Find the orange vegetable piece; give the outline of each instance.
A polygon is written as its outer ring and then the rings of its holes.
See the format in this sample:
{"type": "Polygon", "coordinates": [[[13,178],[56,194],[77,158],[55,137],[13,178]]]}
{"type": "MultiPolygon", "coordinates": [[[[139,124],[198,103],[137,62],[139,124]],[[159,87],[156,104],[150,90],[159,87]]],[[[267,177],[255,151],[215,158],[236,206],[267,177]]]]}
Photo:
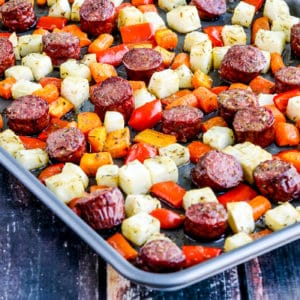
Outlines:
{"type": "Polygon", "coordinates": [[[178,37],[176,33],[170,29],[166,28],[162,28],[164,29],[159,29],[155,31],[155,40],[157,44],[158,45],[166,49],[174,49],[177,47],[178,41],[178,37]]]}
{"type": "Polygon", "coordinates": [[[184,90],[180,90],[173,94],[165,98],[161,99],[161,102],[163,106],[167,106],[168,105],[177,99],[183,96],[191,93],[191,91],[187,89],[182,89],[184,90]]]}
{"type": "Polygon", "coordinates": [[[256,240],[265,236],[273,232],[274,231],[268,230],[270,229],[266,229],[262,230],[258,232],[251,233],[250,236],[253,240],[256,240]]]}
{"type": "Polygon", "coordinates": [[[50,32],[47,30],[42,28],[38,28],[36,29],[31,33],[33,34],[37,34],[42,35],[47,34],[50,32]]]}
{"type": "Polygon", "coordinates": [[[61,78],[51,77],[44,77],[39,80],[39,82],[42,86],[43,87],[44,87],[49,84],[52,84],[56,86],[59,91],[60,91],[61,87],[62,80],[61,78]]]}
{"type": "Polygon", "coordinates": [[[168,51],[168,50],[162,47],[158,46],[157,46],[153,49],[159,52],[162,56],[163,59],[163,63],[165,67],[169,67],[173,61],[175,56],[175,52],[168,51]]]}
{"type": "Polygon", "coordinates": [[[98,169],[100,167],[104,165],[113,164],[112,155],[108,152],[100,152],[96,153],[84,153],[80,160],[80,166],[83,171],[88,175],[86,176],[95,176],[98,169]]]}
{"type": "Polygon", "coordinates": [[[280,152],[275,155],[274,154],[274,158],[278,158],[282,160],[290,163],[294,165],[298,172],[300,172],[300,151],[296,149],[293,149],[289,150],[284,150],[280,152]]]}
{"type": "Polygon", "coordinates": [[[202,156],[209,151],[212,150],[212,147],[199,141],[192,141],[187,147],[189,151],[190,155],[190,161],[195,164],[199,161],[202,156]]]}
{"type": "Polygon", "coordinates": [[[13,77],[8,77],[1,81],[0,82],[0,96],[5,99],[10,99],[12,97],[12,93],[11,90],[13,85],[16,81],[17,80],[13,77]]]}
{"type": "Polygon", "coordinates": [[[44,169],[42,171],[39,175],[38,178],[43,184],[45,184],[45,180],[50,177],[57,174],[61,173],[64,166],[64,163],[59,163],[51,165],[50,165],[44,169]]]}
{"type": "Polygon", "coordinates": [[[117,76],[118,75],[116,70],[113,66],[109,64],[93,62],[89,66],[91,73],[92,76],[95,82],[98,83],[105,80],[106,79],[113,76],[117,76]]]}
{"type": "Polygon", "coordinates": [[[73,34],[79,38],[80,42],[80,47],[85,47],[90,45],[91,44],[91,40],[88,37],[87,33],[83,32],[80,28],[80,27],[75,24],[71,24],[71,25],[64,26],[61,30],[65,32],[69,32],[69,33],[73,34]]]}
{"type": "Polygon", "coordinates": [[[91,151],[94,152],[101,152],[103,149],[105,142],[107,133],[105,127],[103,126],[99,126],[101,127],[96,127],[92,129],[89,131],[87,139],[89,143],[91,146],[91,151]]]}
{"type": "Polygon", "coordinates": [[[266,197],[259,195],[248,201],[248,203],[251,207],[253,211],[253,216],[255,221],[259,219],[261,217],[272,207],[271,203],[266,197]]]}
{"type": "Polygon", "coordinates": [[[265,107],[271,110],[273,115],[275,119],[275,128],[276,126],[279,122],[286,122],[286,119],[284,114],[274,105],[265,105],[265,107]]]}
{"type": "Polygon", "coordinates": [[[209,129],[215,126],[228,127],[228,125],[224,119],[220,116],[216,116],[202,122],[201,127],[202,131],[205,132],[209,129]]]}
{"type": "Polygon", "coordinates": [[[245,2],[251,5],[255,6],[255,10],[257,11],[261,8],[264,3],[265,0],[244,0],[245,2]]]}
{"type": "Polygon", "coordinates": [[[232,83],[229,87],[229,89],[238,89],[236,88],[242,89],[246,89],[251,90],[249,86],[245,84],[241,83],[232,83]]]}
{"type": "Polygon", "coordinates": [[[171,109],[172,107],[179,106],[187,106],[198,107],[198,101],[196,96],[192,93],[187,93],[187,94],[180,97],[179,97],[166,106],[165,110],[166,109],[171,109]]]}
{"type": "Polygon", "coordinates": [[[3,119],[1,114],[0,116],[0,129],[3,129],[4,125],[3,119]]]}
{"type": "Polygon", "coordinates": [[[199,87],[193,91],[193,93],[196,97],[198,101],[198,106],[203,112],[208,113],[212,112],[216,110],[218,106],[217,99],[217,95],[212,92],[208,89],[204,87],[199,87]]]}
{"type": "Polygon", "coordinates": [[[59,97],[49,105],[49,114],[53,117],[60,118],[62,117],[74,108],[74,105],[68,100],[62,97],[59,97]]]}
{"type": "Polygon", "coordinates": [[[87,111],[88,112],[82,112],[77,115],[77,126],[79,130],[80,130],[86,135],[88,134],[90,130],[94,129],[94,128],[102,126],[102,122],[100,118],[95,112],[91,112],[87,111]]]}
{"type": "Polygon", "coordinates": [[[171,67],[173,70],[176,69],[180,66],[184,64],[189,68],[190,68],[190,58],[189,54],[182,52],[181,52],[177,54],[176,55],[172,63],[171,67]]]}
{"type": "Polygon", "coordinates": [[[273,52],[271,53],[270,62],[270,67],[273,74],[274,74],[280,69],[284,67],[285,67],[285,62],[284,64],[283,58],[281,54],[277,52],[273,52]]]}
{"type": "Polygon", "coordinates": [[[268,30],[270,30],[270,26],[268,18],[269,17],[263,16],[254,20],[252,27],[251,38],[251,42],[254,44],[257,32],[261,29],[268,30]]]}
{"type": "Polygon", "coordinates": [[[146,129],[144,130],[139,132],[134,138],[134,142],[141,142],[149,144],[154,146],[157,148],[163,147],[171,144],[176,143],[176,137],[172,135],[163,133],[152,129],[146,129]]]}
{"type": "Polygon", "coordinates": [[[43,87],[42,88],[35,91],[31,94],[38,96],[42,98],[50,104],[51,103],[58,99],[59,95],[59,91],[56,85],[55,85],[51,83],[47,84],[43,87]]]}
{"type": "Polygon", "coordinates": [[[130,244],[124,237],[122,234],[117,232],[109,238],[107,240],[108,243],[122,255],[125,259],[130,260],[134,260],[138,255],[138,253],[130,244]]]}
{"type": "Polygon", "coordinates": [[[19,136],[19,137],[23,144],[26,150],[27,149],[33,149],[40,148],[44,150],[46,149],[46,142],[41,140],[37,138],[26,136],[19,136]]]}
{"type": "Polygon", "coordinates": [[[109,188],[109,186],[101,185],[91,185],[89,188],[90,193],[91,193],[97,190],[101,190],[109,188]]]}
{"type": "Polygon", "coordinates": [[[253,92],[257,94],[261,93],[268,94],[272,94],[274,91],[275,83],[261,76],[257,76],[252,80],[250,81],[249,86],[253,92]]]}
{"type": "Polygon", "coordinates": [[[146,88],[146,85],[144,81],[137,81],[129,80],[129,84],[130,84],[133,90],[134,91],[144,88],[146,88]]]}
{"type": "Polygon", "coordinates": [[[153,48],[153,44],[155,44],[151,41],[143,41],[145,42],[129,43],[125,45],[129,48],[127,49],[138,48],[148,48],[152,49],[153,48]]]}
{"type": "Polygon", "coordinates": [[[102,33],[104,34],[100,34],[89,46],[88,49],[88,53],[96,53],[99,51],[107,49],[113,44],[114,38],[111,34],[106,33],[102,33]]]}
{"type": "Polygon", "coordinates": [[[200,70],[199,69],[195,71],[192,77],[192,84],[195,89],[199,87],[211,88],[212,86],[213,81],[211,77],[200,70]]]}
{"type": "Polygon", "coordinates": [[[157,9],[155,5],[153,4],[146,4],[144,5],[140,5],[136,7],[143,13],[148,12],[157,12],[157,9]]]}
{"type": "Polygon", "coordinates": [[[228,88],[228,86],[218,86],[210,88],[211,91],[217,95],[218,95],[222,92],[227,90],[228,88]]]}
{"type": "Polygon", "coordinates": [[[123,43],[126,44],[142,42],[152,40],[154,39],[154,28],[152,24],[153,23],[140,23],[131,25],[123,26],[119,28],[122,40],[123,43]]]}
{"type": "Polygon", "coordinates": [[[275,132],[275,141],[278,146],[295,146],[299,144],[300,142],[300,136],[298,128],[295,125],[291,123],[285,123],[281,122],[277,124],[276,123],[275,132]]]}
{"type": "Polygon", "coordinates": [[[153,0],[131,0],[131,4],[134,6],[144,5],[153,4],[153,0]]]}

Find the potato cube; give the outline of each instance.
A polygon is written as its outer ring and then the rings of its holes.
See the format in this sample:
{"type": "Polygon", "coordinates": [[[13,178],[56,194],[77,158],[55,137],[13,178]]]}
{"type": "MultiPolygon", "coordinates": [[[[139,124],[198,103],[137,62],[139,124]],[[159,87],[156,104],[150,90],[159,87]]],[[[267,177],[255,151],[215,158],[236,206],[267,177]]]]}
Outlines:
{"type": "Polygon", "coordinates": [[[278,18],[279,17],[285,15],[290,15],[290,13],[288,5],[285,0],[266,0],[264,7],[263,14],[263,15],[268,17],[271,21],[272,22],[278,18]]]}
{"type": "Polygon", "coordinates": [[[97,185],[109,186],[113,187],[117,187],[119,183],[119,168],[117,165],[113,164],[109,165],[104,165],[98,168],[95,178],[97,183],[97,185]]]}
{"type": "Polygon", "coordinates": [[[182,89],[191,89],[193,88],[192,81],[193,74],[191,70],[184,64],[182,64],[182,65],[175,69],[174,71],[177,73],[179,81],[179,88],[182,89]]]}
{"type": "Polygon", "coordinates": [[[273,31],[283,31],[285,34],[286,38],[286,42],[288,43],[290,42],[291,32],[291,27],[294,25],[299,23],[300,21],[300,19],[297,17],[286,15],[281,15],[273,21],[271,29],[273,31]]]}
{"type": "Polygon", "coordinates": [[[15,157],[16,159],[25,169],[30,170],[38,169],[47,165],[49,161],[49,158],[47,152],[41,149],[37,148],[35,149],[28,149],[20,150],[16,153],[15,157]]]}
{"type": "Polygon", "coordinates": [[[234,135],[233,130],[227,127],[215,126],[207,130],[203,135],[203,141],[206,145],[207,144],[213,148],[220,150],[223,149],[228,146],[234,144],[234,135]]]}
{"type": "Polygon", "coordinates": [[[212,64],[212,44],[210,40],[205,40],[201,42],[196,44],[191,47],[190,56],[190,62],[192,71],[196,71],[196,70],[200,69],[203,73],[208,74],[211,68],[212,64]]]}
{"type": "Polygon", "coordinates": [[[81,63],[87,65],[85,66],[90,66],[90,64],[98,62],[97,61],[96,54],[94,53],[88,53],[87,55],[86,53],[80,61],[81,63]]]}
{"type": "Polygon", "coordinates": [[[77,165],[76,164],[67,162],[64,166],[62,170],[62,173],[66,175],[67,177],[70,176],[78,178],[83,184],[84,188],[87,188],[89,183],[89,181],[88,177],[82,169],[77,165]]]}
{"type": "Polygon", "coordinates": [[[222,37],[224,44],[224,46],[230,46],[238,44],[243,45],[245,45],[247,41],[247,38],[246,33],[241,25],[224,25],[224,26],[222,30],[222,37]]]}
{"type": "Polygon", "coordinates": [[[20,60],[21,59],[20,52],[18,46],[18,37],[16,33],[17,32],[13,32],[9,37],[9,41],[11,42],[13,46],[13,50],[15,55],[16,60],[20,60]]]}
{"type": "Polygon", "coordinates": [[[297,122],[300,118],[300,96],[294,96],[296,97],[291,97],[288,101],[286,112],[287,117],[291,120],[295,122],[297,122]]]}
{"type": "Polygon", "coordinates": [[[104,121],[104,125],[107,133],[117,130],[119,130],[124,129],[125,125],[123,114],[117,111],[107,111],[105,114],[104,121]]]}
{"type": "Polygon", "coordinates": [[[218,202],[216,196],[213,191],[210,187],[205,187],[203,188],[188,190],[183,197],[183,207],[186,211],[187,209],[187,208],[193,204],[199,203],[214,202],[218,202]]]}
{"type": "Polygon", "coordinates": [[[147,88],[142,88],[134,91],[133,95],[134,99],[134,107],[137,108],[144,105],[145,104],[152,101],[156,99],[156,97],[152,94],[149,92],[147,88]]]}
{"type": "Polygon", "coordinates": [[[161,156],[165,156],[170,158],[174,161],[177,166],[180,166],[188,163],[190,159],[190,154],[188,148],[180,144],[176,143],[172,144],[159,148],[159,155],[161,156]]]}
{"type": "Polygon", "coordinates": [[[158,0],[158,4],[159,8],[160,8],[166,11],[170,11],[175,8],[179,6],[186,5],[186,0],[158,0]]]}
{"type": "Polygon", "coordinates": [[[189,52],[191,51],[192,46],[202,42],[205,41],[209,40],[208,35],[205,33],[197,31],[193,31],[188,33],[187,33],[184,38],[184,45],[183,47],[184,51],[189,52]]]}
{"type": "Polygon", "coordinates": [[[59,17],[63,17],[69,20],[71,16],[71,8],[68,0],[56,0],[55,2],[49,9],[48,15],[51,16],[59,17]]]}
{"type": "Polygon", "coordinates": [[[0,132],[0,146],[5,150],[11,155],[14,156],[16,155],[18,151],[26,149],[25,148],[23,144],[18,135],[16,135],[11,129],[7,129],[2,132],[0,132]]]}
{"type": "Polygon", "coordinates": [[[126,199],[125,200],[125,208],[126,216],[129,217],[138,213],[142,212],[149,213],[153,210],[157,208],[161,208],[161,204],[159,200],[156,198],[149,195],[127,195],[126,199]]]}
{"type": "Polygon", "coordinates": [[[144,14],[144,18],[145,22],[151,23],[153,26],[153,28],[154,32],[159,29],[167,28],[166,27],[164,20],[161,17],[157,12],[145,12],[144,14]]]}
{"type": "Polygon", "coordinates": [[[223,46],[221,47],[215,47],[212,49],[213,67],[215,70],[219,69],[222,61],[224,57],[228,50],[229,50],[230,46],[223,46]]]}
{"type": "Polygon", "coordinates": [[[255,44],[260,50],[269,51],[270,53],[275,52],[277,52],[281,54],[285,48],[285,44],[286,36],[284,32],[282,31],[272,31],[261,29],[257,32],[255,39],[255,44]]]}
{"type": "Polygon", "coordinates": [[[21,96],[30,95],[35,91],[42,88],[42,86],[38,83],[37,83],[22,79],[21,79],[17,81],[17,82],[13,84],[12,89],[12,97],[15,99],[21,97],[21,96]]]}
{"type": "Polygon", "coordinates": [[[75,0],[72,5],[71,9],[71,13],[70,17],[72,21],[80,21],[80,18],[79,11],[84,1],[85,0],[75,0]]]}
{"type": "Polygon", "coordinates": [[[274,105],[274,101],[273,101],[275,94],[268,94],[260,93],[258,96],[258,100],[259,106],[272,105],[274,105]]]}
{"type": "Polygon", "coordinates": [[[235,8],[233,14],[231,21],[232,21],[232,24],[239,25],[246,27],[249,27],[251,24],[255,14],[255,6],[251,5],[246,2],[242,1],[240,1],[235,8]]]}
{"type": "Polygon", "coordinates": [[[60,67],[60,76],[61,78],[65,78],[68,76],[79,77],[87,79],[89,81],[91,81],[91,73],[89,67],[82,63],[79,63],[77,60],[73,59],[68,59],[68,60],[61,64],[60,67]]]}
{"type": "Polygon", "coordinates": [[[5,77],[14,77],[17,81],[22,79],[25,80],[29,81],[33,81],[34,78],[31,70],[28,66],[16,65],[17,66],[12,66],[5,70],[5,77]]]}
{"type": "Polygon", "coordinates": [[[133,6],[127,6],[129,7],[125,7],[119,11],[117,23],[119,28],[122,26],[134,25],[135,24],[145,23],[144,15],[143,14],[140,10],[133,6]]]}
{"type": "Polygon", "coordinates": [[[160,229],[160,224],[159,220],[144,212],[139,213],[134,215],[128,218],[123,221],[121,226],[122,234],[130,241],[134,244],[138,246],[142,246],[153,234],[159,233],[160,229]]]}
{"type": "Polygon", "coordinates": [[[42,51],[43,46],[42,45],[42,35],[38,34],[33,34],[35,35],[23,35],[19,37],[18,42],[18,46],[17,46],[19,50],[20,56],[23,57],[31,53],[41,53],[42,51]]]}
{"type": "Polygon", "coordinates": [[[247,244],[253,241],[252,239],[247,233],[243,232],[239,232],[225,239],[224,248],[224,252],[228,252],[235,249],[247,244]]]}
{"type": "Polygon", "coordinates": [[[261,51],[264,56],[266,60],[266,62],[265,66],[261,72],[262,74],[266,74],[269,71],[270,67],[271,55],[269,51],[267,51],[261,50],[261,51]]]}

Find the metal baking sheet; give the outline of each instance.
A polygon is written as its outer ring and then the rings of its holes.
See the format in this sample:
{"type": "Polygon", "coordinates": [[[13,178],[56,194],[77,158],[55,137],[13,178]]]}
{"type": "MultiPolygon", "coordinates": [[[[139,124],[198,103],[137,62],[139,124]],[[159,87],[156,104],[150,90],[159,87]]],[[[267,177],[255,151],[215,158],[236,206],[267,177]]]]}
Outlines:
{"type": "MultiPolygon", "coordinates": [[[[191,285],[225,270],[250,260],[256,257],[300,238],[300,223],[293,225],[230,252],[192,267],[174,273],[162,274],[146,272],[137,268],[127,261],[110,246],[101,235],[96,232],[63,203],[56,198],[45,186],[41,184],[34,174],[24,169],[16,160],[0,147],[0,163],[17,178],[38,198],[74,231],[108,263],[112,265],[119,273],[130,280],[153,289],[166,290],[177,290],[191,285]]],[[[196,242],[185,236],[182,230],[166,231],[167,235],[177,242],[178,245],[187,244],[194,244],[196,242]]],[[[202,22],[202,27],[220,24],[230,24],[231,14],[232,8],[240,1],[228,1],[228,7],[229,13],[214,22],[202,22]]],[[[189,177],[190,166],[179,167],[180,177],[180,184],[187,188],[191,188],[189,177]]],[[[289,5],[292,15],[300,16],[300,8],[297,4],[298,0],[286,1],[289,5]]],[[[287,64],[300,64],[291,56],[289,44],[284,53],[284,59],[287,64]]],[[[216,71],[210,73],[214,79],[214,85],[219,85],[221,82],[216,71]]],[[[0,112],[11,102],[9,101],[0,99],[0,112]]],[[[204,244],[222,247],[224,238],[214,242],[204,244]]],[[[82,110],[90,110],[93,108],[88,101],[82,108],[82,110]]],[[[46,9],[37,8],[36,12],[38,16],[44,14],[46,9]]],[[[122,67],[118,71],[119,75],[126,76],[122,67]]],[[[268,149],[273,152],[279,151],[273,145],[268,149]]],[[[182,46],[183,40],[183,36],[180,36],[179,50],[182,46]]],[[[249,38],[250,29],[246,29],[249,38]]]]}

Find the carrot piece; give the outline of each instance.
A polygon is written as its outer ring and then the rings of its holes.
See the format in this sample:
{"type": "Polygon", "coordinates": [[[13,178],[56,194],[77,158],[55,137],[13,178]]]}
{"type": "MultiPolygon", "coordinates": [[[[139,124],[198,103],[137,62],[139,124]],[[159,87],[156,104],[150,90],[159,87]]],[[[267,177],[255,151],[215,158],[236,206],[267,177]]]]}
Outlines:
{"type": "Polygon", "coordinates": [[[80,164],[79,164],[81,168],[87,175],[88,176],[95,176],[97,171],[100,166],[106,165],[113,164],[113,160],[111,154],[108,152],[100,152],[96,153],[84,153],[80,160],[80,164]]]}
{"type": "Polygon", "coordinates": [[[201,87],[196,88],[192,93],[196,96],[198,102],[198,106],[203,112],[208,113],[212,112],[216,110],[218,106],[217,99],[217,95],[212,92],[208,89],[200,86],[201,87]]]}
{"type": "Polygon", "coordinates": [[[155,31],[155,40],[157,44],[158,45],[166,49],[174,49],[177,47],[178,41],[178,37],[176,33],[170,29],[166,28],[162,28],[155,31]]]}
{"type": "Polygon", "coordinates": [[[23,144],[26,150],[27,149],[33,149],[40,148],[44,150],[46,149],[46,142],[41,140],[37,138],[26,136],[19,136],[19,137],[23,144]]]}
{"type": "Polygon", "coordinates": [[[131,4],[134,6],[145,5],[152,4],[154,3],[153,0],[131,0],[131,4]]]}
{"type": "Polygon", "coordinates": [[[250,233],[250,238],[251,236],[252,240],[256,240],[270,234],[271,233],[273,232],[269,229],[265,229],[263,230],[262,230],[258,232],[256,232],[250,233]]]}
{"type": "Polygon", "coordinates": [[[161,102],[163,106],[167,106],[168,105],[177,99],[181,97],[191,93],[191,91],[187,89],[182,89],[184,90],[180,90],[173,94],[165,98],[161,99],[161,102]]]}
{"type": "Polygon", "coordinates": [[[130,84],[133,90],[134,91],[144,88],[146,88],[146,85],[144,81],[137,81],[129,80],[129,84],[130,84]]]}
{"type": "Polygon", "coordinates": [[[275,126],[280,122],[286,122],[286,119],[284,114],[274,105],[265,105],[265,107],[272,111],[272,113],[274,117],[275,121],[275,125],[273,126],[277,127],[275,126]]]}
{"type": "Polygon", "coordinates": [[[100,118],[95,112],[91,112],[87,111],[86,112],[82,112],[77,115],[77,126],[79,130],[80,130],[86,135],[88,134],[90,130],[94,129],[94,128],[102,126],[102,123],[100,118]]]}
{"type": "Polygon", "coordinates": [[[47,167],[39,174],[38,179],[44,184],[45,184],[45,180],[50,177],[57,174],[61,173],[64,166],[64,163],[56,163],[58,164],[54,164],[47,167]]]}
{"type": "Polygon", "coordinates": [[[61,87],[62,80],[61,78],[51,77],[44,77],[39,80],[39,82],[42,86],[43,87],[44,87],[49,84],[52,84],[56,86],[59,91],[60,91],[61,87]]]}
{"type": "Polygon", "coordinates": [[[189,68],[190,68],[190,58],[189,54],[182,52],[181,52],[177,54],[176,55],[172,63],[171,68],[174,70],[178,68],[180,66],[184,64],[189,68]]]}
{"type": "Polygon", "coordinates": [[[257,94],[261,93],[268,94],[272,94],[274,91],[275,83],[261,76],[257,76],[252,80],[250,81],[249,86],[252,90],[253,92],[257,94]]]}
{"type": "Polygon", "coordinates": [[[214,94],[218,95],[222,92],[227,90],[228,88],[228,86],[218,86],[210,88],[211,92],[216,93],[214,94]]]}
{"type": "Polygon", "coordinates": [[[251,5],[255,6],[255,11],[257,11],[261,8],[264,3],[264,0],[244,0],[245,2],[251,5]]]}
{"type": "Polygon", "coordinates": [[[38,96],[42,98],[50,104],[51,103],[58,99],[59,95],[59,91],[55,84],[50,83],[39,89],[37,90],[32,93],[34,95],[38,96]]]}
{"type": "Polygon", "coordinates": [[[16,83],[16,79],[13,77],[8,77],[1,81],[0,82],[0,96],[5,99],[10,99],[12,96],[12,94],[11,90],[14,83],[16,83]]]}
{"type": "Polygon", "coordinates": [[[264,215],[267,211],[267,210],[271,209],[271,205],[272,206],[270,202],[266,197],[259,195],[249,201],[248,203],[251,207],[253,211],[253,216],[255,221],[257,220],[264,215]]]}
{"type": "Polygon", "coordinates": [[[0,116],[0,129],[3,129],[4,125],[3,118],[1,114],[0,116]]]}
{"type": "Polygon", "coordinates": [[[107,240],[108,243],[122,255],[125,259],[130,260],[134,260],[138,255],[138,253],[130,244],[124,237],[122,234],[117,232],[109,238],[107,240]]]}
{"type": "Polygon", "coordinates": [[[93,62],[89,66],[91,73],[92,76],[95,82],[98,83],[105,80],[106,79],[113,76],[117,76],[118,75],[116,70],[113,66],[109,64],[93,62]]]}
{"type": "Polygon", "coordinates": [[[284,64],[283,58],[281,54],[277,52],[273,52],[271,53],[270,62],[270,67],[273,74],[274,74],[279,70],[284,67],[285,67],[285,62],[284,64]]]}
{"type": "Polygon", "coordinates": [[[225,120],[221,117],[220,116],[216,116],[202,122],[201,127],[202,131],[205,132],[209,129],[214,126],[228,127],[228,125],[225,120]]]}
{"type": "Polygon", "coordinates": [[[260,18],[255,19],[252,26],[251,39],[252,44],[254,44],[257,32],[261,29],[268,30],[270,30],[270,26],[268,17],[264,16],[262,17],[258,17],[260,18]]]}
{"type": "Polygon", "coordinates": [[[143,5],[140,5],[136,7],[143,13],[150,12],[157,12],[157,9],[155,5],[153,4],[147,4],[143,5]]]}
{"type": "Polygon", "coordinates": [[[229,89],[238,89],[236,88],[243,89],[248,89],[249,91],[250,87],[248,85],[241,83],[232,83],[229,87],[229,89]]]}
{"type": "Polygon", "coordinates": [[[42,6],[46,5],[47,1],[48,0],[37,0],[36,3],[38,6],[42,6]]]}
{"type": "Polygon", "coordinates": [[[278,158],[282,160],[290,163],[294,165],[298,172],[300,172],[300,151],[296,149],[291,149],[289,150],[284,150],[280,152],[273,156],[274,158],[278,158]]]}
{"type": "Polygon", "coordinates": [[[295,146],[299,144],[300,142],[300,136],[298,128],[295,125],[291,123],[285,123],[281,122],[277,124],[276,123],[275,132],[275,141],[278,146],[295,146]]]}
{"type": "Polygon", "coordinates": [[[123,26],[119,28],[123,44],[131,43],[135,43],[139,42],[150,41],[154,39],[154,36],[155,32],[152,23],[140,23],[131,25],[123,26]]]}
{"type": "Polygon", "coordinates": [[[182,207],[183,197],[186,192],[186,190],[182,187],[176,183],[172,181],[166,181],[162,182],[159,182],[152,185],[150,190],[151,194],[152,194],[157,197],[164,201],[168,204],[176,208],[180,208],[182,207]]]}
{"type": "Polygon", "coordinates": [[[154,45],[154,42],[150,41],[143,41],[145,42],[129,43],[126,44],[129,49],[138,48],[148,48],[152,49],[154,45]]]}
{"type": "Polygon", "coordinates": [[[94,152],[98,152],[102,151],[105,143],[107,133],[105,127],[103,126],[99,126],[101,127],[96,127],[92,129],[89,131],[87,139],[91,147],[91,151],[94,152]]]}
{"type": "Polygon", "coordinates": [[[31,33],[34,34],[44,35],[49,33],[49,31],[45,29],[41,28],[38,28],[36,29],[31,33]]]}
{"type": "Polygon", "coordinates": [[[202,156],[209,151],[212,150],[212,147],[199,141],[192,141],[187,147],[189,151],[190,155],[190,161],[195,164],[199,161],[202,156]]]}
{"type": "Polygon", "coordinates": [[[174,101],[167,105],[165,109],[170,109],[176,106],[187,106],[198,107],[198,101],[196,96],[193,93],[189,93],[176,99],[174,101]]]}
{"type": "Polygon", "coordinates": [[[91,40],[88,37],[87,33],[83,32],[80,28],[80,27],[75,24],[71,24],[66,26],[61,29],[62,31],[71,33],[78,37],[80,41],[80,47],[85,47],[90,45],[91,44],[91,40]]]}
{"type": "Polygon", "coordinates": [[[53,117],[60,118],[62,117],[74,108],[74,105],[68,100],[62,97],[59,97],[49,105],[49,114],[53,117]]]}
{"type": "Polygon", "coordinates": [[[159,52],[162,55],[163,63],[165,67],[169,67],[172,63],[174,59],[175,55],[175,52],[169,51],[163,47],[157,46],[153,49],[159,52]]]}
{"type": "Polygon", "coordinates": [[[109,186],[101,185],[91,185],[89,188],[90,193],[91,193],[97,190],[103,190],[109,188],[109,186]]]}
{"type": "Polygon", "coordinates": [[[113,44],[114,38],[111,34],[107,33],[102,33],[89,45],[88,49],[88,53],[95,53],[102,50],[107,49],[113,44]]]}
{"type": "Polygon", "coordinates": [[[195,71],[192,77],[192,85],[195,89],[199,87],[211,88],[212,86],[213,81],[211,77],[200,70],[199,69],[195,71]]]}
{"type": "Polygon", "coordinates": [[[4,4],[5,2],[5,0],[0,0],[0,6],[4,4]]]}
{"type": "Polygon", "coordinates": [[[149,144],[154,146],[157,148],[163,147],[171,144],[176,143],[176,137],[172,135],[168,134],[165,134],[155,130],[151,129],[146,129],[144,130],[139,132],[134,138],[134,142],[141,142],[149,144]]]}

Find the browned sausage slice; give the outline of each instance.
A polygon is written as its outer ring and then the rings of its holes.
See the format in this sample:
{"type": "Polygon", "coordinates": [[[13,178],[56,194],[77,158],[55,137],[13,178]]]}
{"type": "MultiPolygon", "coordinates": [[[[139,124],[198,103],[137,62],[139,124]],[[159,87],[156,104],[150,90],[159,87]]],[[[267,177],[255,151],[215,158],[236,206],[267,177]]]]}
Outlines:
{"type": "Polygon", "coordinates": [[[278,94],[279,93],[294,89],[300,89],[300,68],[292,66],[288,66],[290,67],[285,67],[279,70],[274,74],[275,80],[275,90],[278,94]]]}
{"type": "Polygon", "coordinates": [[[290,43],[292,51],[297,57],[300,57],[300,23],[293,25],[291,29],[291,43],[290,43]]]}
{"type": "Polygon", "coordinates": [[[0,38],[0,76],[2,76],[5,70],[11,66],[15,65],[15,57],[12,43],[6,38],[0,38]]]}
{"type": "Polygon", "coordinates": [[[226,5],[226,1],[224,0],[192,0],[189,4],[196,6],[200,19],[207,20],[213,20],[219,17],[225,13],[227,8],[226,5]]]}

